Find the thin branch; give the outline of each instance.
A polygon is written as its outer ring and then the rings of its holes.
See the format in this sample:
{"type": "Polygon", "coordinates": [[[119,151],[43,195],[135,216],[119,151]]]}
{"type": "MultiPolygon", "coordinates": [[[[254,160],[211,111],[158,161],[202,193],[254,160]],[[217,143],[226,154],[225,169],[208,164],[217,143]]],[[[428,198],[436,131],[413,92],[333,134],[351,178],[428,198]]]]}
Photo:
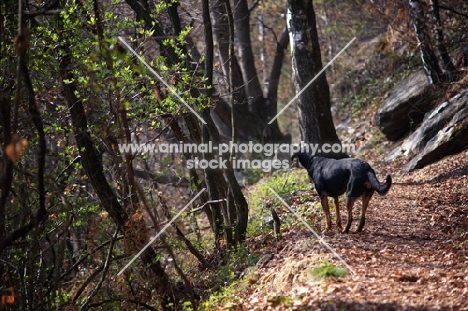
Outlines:
{"type": "Polygon", "coordinates": [[[41,4],[41,8],[34,11],[24,12],[24,17],[25,19],[29,19],[34,18],[41,15],[49,15],[56,14],[61,12],[62,11],[55,8],[59,5],[59,0],[54,0],[50,1],[43,1],[41,4]]]}
{"type": "MultiPolygon", "coordinates": [[[[74,270],[90,256],[91,255],[89,252],[86,254],[80,259],[71,267],[65,272],[60,275],[59,280],[61,280],[70,273],[74,270]]],[[[112,240],[108,240],[97,247],[93,250],[94,252],[97,251],[106,246],[112,242],[112,240]]],[[[122,235],[118,237],[114,240],[117,241],[123,239],[124,236],[122,235]]]]}
{"type": "Polygon", "coordinates": [[[449,11],[453,13],[464,17],[468,19],[468,14],[463,13],[456,10],[451,7],[445,6],[443,5],[439,5],[439,9],[443,9],[449,11]]]}
{"type": "MultiPolygon", "coordinates": [[[[194,310],[197,310],[197,306],[196,302],[195,295],[192,288],[190,283],[185,275],[178,265],[175,257],[169,245],[166,241],[164,236],[161,234],[160,238],[166,249],[169,254],[174,261],[174,267],[179,275],[182,279],[189,293],[191,302],[194,310]]],[[[145,209],[148,214],[149,214],[155,228],[159,230],[159,226],[155,216],[151,213],[151,209],[141,188],[139,184],[135,182],[135,187],[139,196],[141,202],[142,202],[145,209]]]]}
{"type": "Polygon", "coordinates": [[[73,298],[72,297],[72,302],[75,303],[79,297],[89,284],[90,283],[94,280],[94,278],[98,276],[101,271],[103,271],[104,267],[104,265],[102,265],[94,271],[78,289],[75,294],[73,298]]]}
{"type": "Polygon", "coordinates": [[[150,139],[146,142],[149,143],[150,143],[158,139],[165,131],[167,129],[171,126],[171,124],[175,119],[180,112],[182,108],[183,107],[179,107],[179,108],[176,113],[175,113],[167,124],[161,129],[160,133],[153,138],[150,139]]]}
{"type": "Polygon", "coordinates": [[[89,304],[92,298],[93,297],[97,294],[103,283],[108,271],[110,264],[112,252],[119,230],[119,228],[117,227],[113,236],[110,242],[109,250],[107,254],[101,279],[97,285],[95,287],[93,291],[88,297],[85,302],[81,305],[80,310],[84,310],[89,304]]]}
{"type": "MultiPolygon", "coordinates": [[[[202,254],[195,248],[189,239],[187,239],[183,233],[176,224],[172,223],[172,225],[176,231],[177,236],[183,241],[191,253],[198,259],[201,264],[203,269],[209,268],[209,264],[202,254]]],[[[159,196],[159,201],[166,217],[169,221],[174,217],[170,212],[169,207],[166,205],[165,200],[162,196],[159,196]]],[[[170,250],[171,255],[172,254],[172,250],[170,250]]],[[[175,262],[175,258],[173,258],[174,260],[175,262]]]]}
{"type": "Polygon", "coordinates": [[[81,156],[79,154],[78,156],[74,158],[72,162],[65,167],[57,176],[54,181],[53,184],[55,184],[57,183],[59,178],[66,172],[67,172],[69,168],[70,168],[75,164],[81,160],[81,156]]]}
{"type": "Polygon", "coordinates": [[[47,149],[43,122],[37,105],[35,101],[35,95],[33,87],[26,62],[23,60],[25,62],[24,66],[23,77],[25,82],[25,86],[28,94],[28,110],[35,128],[37,132],[39,144],[38,143],[37,166],[38,192],[39,192],[39,209],[36,217],[38,222],[42,221],[46,217],[47,213],[45,203],[45,184],[44,180],[45,166],[45,158],[47,149]]]}
{"type": "Polygon", "coordinates": [[[218,200],[211,200],[206,202],[202,205],[196,208],[189,211],[188,213],[195,213],[202,209],[207,205],[211,204],[216,203],[226,202],[228,200],[226,199],[220,199],[218,200]]]}
{"type": "Polygon", "coordinates": [[[259,7],[259,5],[261,1],[262,0],[257,0],[249,10],[249,14],[257,8],[258,5],[259,7]]]}
{"type": "Polygon", "coordinates": [[[16,80],[16,92],[14,102],[12,131],[14,134],[17,130],[18,116],[19,107],[21,100],[22,93],[21,91],[22,77],[22,73],[24,69],[25,62],[24,61],[29,45],[30,38],[29,31],[25,26],[25,21],[23,11],[23,0],[18,0],[18,10],[19,14],[18,19],[18,33],[14,40],[15,48],[16,52],[18,55],[17,69],[16,80]]]}
{"type": "MultiPolygon", "coordinates": [[[[35,95],[28,69],[26,59],[26,55],[29,48],[29,31],[26,27],[24,18],[22,1],[19,0],[19,26],[18,34],[14,41],[17,54],[18,54],[17,79],[17,92],[15,98],[12,133],[16,133],[16,129],[21,92],[21,82],[24,78],[25,87],[28,95],[28,111],[38,134],[39,143],[37,161],[37,173],[39,200],[39,207],[37,212],[33,219],[26,225],[5,236],[0,242],[0,252],[14,241],[25,235],[33,228],[39,224],[47,215],[47,211],[45,205],[45,188],[44,177],[45,165],[46,143],[42,119],[38,108],[35,102],[35,95]]],[[[5,174],[3,182],[0,203],[3,218],[3,213],[8,194],[11,189],[13,164],[10,158],[6,163],[5,174]]],[[[2,225],[0,228],[0,233],[4,235],[4,220],[1,219],[2,225]]],[[[12,134],[4,132],[6,137],[12,134]]],[[[6,143],[15,143],[5,139],[6,143]]]]}
{"type": "Polygon", "coordinates": [[[258,17],[255,17],[255,18],[258,22],[262,24],[262,28],[263,27],[267,29],[271,32],[274,37],[275,42],[278,42],[278,39],[276,33],[273,28],[266,25],[263,20],[258,17]]]}

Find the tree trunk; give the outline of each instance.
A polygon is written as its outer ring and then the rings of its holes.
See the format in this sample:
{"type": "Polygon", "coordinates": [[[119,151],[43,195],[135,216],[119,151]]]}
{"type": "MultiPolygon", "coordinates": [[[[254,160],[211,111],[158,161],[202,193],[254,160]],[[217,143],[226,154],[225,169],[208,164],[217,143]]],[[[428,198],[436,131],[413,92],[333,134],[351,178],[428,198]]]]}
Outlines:
{"type": "Polygon", "coordinates": [[[424,13],[420,1],[421,0],[409,0],[410,10],[410,14],[414,21],[414,27],[416,35],[420,53],[426,75],[430,83],[435,85],[439,83],[442,79],[442,73],[438,63],[437,57],[435,55],[432,49],[429,36],[428,37],[425,24],[424,13]]]}
{"type": "Polygon", "coordinates": [[[236,36],[240,61],[239,63],[242,70],[242,74],[245,85],[245,91],[250,111],[263,119],[264,113],[264,108],[265,102],[255,66],[250,33],[250,12],[248,6],[247,0],[234,0],[234,20],[236,31],[236,36]]]}
{"type": "Polygon", "coordinates": [[[260,58],[261,70],[262,84],[263,88],[262,92],[265,94],[267,93],[268,77],[268,71],[266,65],[266,60],[265,39],[264,41],[265,33],[265,27],[263,18],[263,14],[261,10],[259,10],[257,14],[258,32],[258,40],[260,44],[259,52],[260,58]]]}
{"type": "MultiPolygon", "coordinates": [[[[234,176],[234,172],[229,162],[227,168],[222,171],[209,169],[204,172],[207,179],[207,185],[216,182],[215,187],[221,187],[215,190],[219,196],[226,195],[227,203],[224,214],[225,224],[224,228],[226,233],[227,242],[231,244],[236,244],[245,241],[245,236],[247,227],[248,215],[248,206],[244,196],[234,176]],[[235,237],[232,236],[232,227],[235,216],[236,221],[235,224],[235,237]],[[219,193],[224,189],[230,189],[223,193],[219,193]],[[224,172],[224,179],[222,173],[222,172],[224,172]]],[[[206,67],[204,79],[205,82],[206,98],[211,98],[213,86],[212,82],[213,80],[213,38],[209,11],[208,0],[203,0],[203,16],[205,28],[205,36],[206,48],[205,52],[206,58],[206,62],[212,65],[206,67]]],[[[210,139],[214,145],[219,145],[221,141],[218,132],[210,115],[209,109],[205,109],[202,113],[204,119],[207,124],[203,125],[204,140],[210,139]]],[[[224,207],[224,203],[220,206],[224,207]]]]}
{"type": "Polygon", "coordinates": [[[211,11],[213,23],[213,33],[217,43],[219,55],[219,59],[222,71],[222,81],[219,81],[222,89],[222,94],[231,94],[232,102],[238,107],[249,107],[246,105],[241,105],[245,100],[245,94],[243,86],[242,73],[238,63],[237,58],[231,50],[231,46],[233,46],[234,38],[230,36],[234,30],[233,19],[229,1],[225,0],[215,0],[211,11]],[[229,32],[225,30],[229,28],[229,32]]]}
{"type": "Polygon", "coordinates": [[[443,32],[441,26],[439,11],[439,7],[438,0],[431,0],[431,7],[433,23],[436,41],[436,45],[443,67],[446,72],[449,81],[453,81],[453,76],[456,71],[456,69],[450,57],[445,45],[443,32]]]}
{"type": "MultiPolygon", "coordinates": [[[[170,123],[171,128],[173,131],[178,141],[181,141],[185,143],[201,143],[201,139],[200,134],[201,130],[197,122],[193,122],[194,126],[189,127],[189,123],[185,117],[184,119],[186,124],[189,132],[190,136],[188,137],[184,135],[178,123],[174,121],[170,123]]],[[[220,209],[216,205],[206,204],[203,208],[215,237],[215,241],[218,241],[220,239],[222,232],[221,216],[220,209]]],[[[196,187],[198,191],[202,190],[203,183],[199,178],[195,168],[191,168],[189,172],[192,185],[196,187]]],[[[210,201],[210,197],[204,191],[200,197],[201,201],[204,202],[210,201]]],[[[190,159],[191,155],[188,153],[184,153],[185,159],[190,159]]]]}
{"type": "MultiPolygon", "coordinates": [[[[229,0],[214,0],[211,13],[213,17],[213,32],[217,42],[222,73],[219,83],[221,87],[221,94],[229,94],[228,100],[234,114],[227,108],[224,102],[216,102],[214,110],[226,125],[233,127],[235,132],[233,136],[235,141],[257,140],[268,141],[282,141],[283,136],[278,127],[277,122],[267,126],[267,122],[276,115],[276,101],[273,116],[272,111],[264,97],[256,71],[252,49],[250,36],[249,13],[246,1],[236,1],[235,12],[233,17],[229,0]],[[240,62],[234,54],[234,29],[236,33],[237,45],[243,47],[239,49],[240,62]]],[[[277,94],[277,89],[273,90],[277,94]]]]}
{"type": "MultiPolygon", "coordinates": [[[[213,183],[218,197],[212,197],[211,200],[216,200],[225,197],[228,201],[227,206],[225,202],[220,206],[225,209],[224,219],[228,221],[224,225],[224,230],[228,230],[226,238],[230,238],[229,234],[231,234],[232,227],[234,227],[232,245],[234,245],[245,241],[248,219],[248,204],[234,175],[234,171],[229,160],[225,161],[226,167],[224,170],[206,170],[205,175],[207,184],[213,183]]],[[[212,141],[213,145],[215,146],[220,144],[219,134],[210,115],[208,110],[205,110],[202,115],[204,120],[208,123],[204,127],[208,136],[207,138],[212,141]]]]}
{"type": "Polygon", "coordinates": [[[233,49],[234,41],[234,21],[229,0],[214,0],[211,12],[213,16],[213,34],[216,39],[219,53],[219,61],[221,65],[222,73],[219,83],[222,95],[227,94],[226,98],[229,102],[230,109],[227,110],[223,102],[216,102],[214,106],[214,110],[224,122],[227,125],[234,131],[234,139],[243,141],[253,139],[257,139],[261,134],[261,127],[258,126],[262,124],[259,116],[250,112],[244,82],[240,65],[233,49]]]}
{"type": "MultiPolygon", "coordinates": [[[[317,33],[315,16],[312,1],[304,0],[287,0],[287,24],[290,35],[290,44],[292,52],[292,62],[293,76],[296,93],[301,92],[305,86],[309,83],[322,68],[321,52],[317,33]]],[[[325,73],[322,73],[307,89],[302,92],[298,98],[300,132],[302,141],[307,143],[330,144],[340,143],[336,133],[332,118],[330,107],[330,95],[325,73]]],[[[343,154],[330,154],[330,156],[341,157],[343,154]]]]}
{"type": "MultiPolygon", "coordinates": [[[[266,109],[266,115],[268,120],[270,120],[277,115],[278,108],[277,110],[278,100],[278,89],[281,73],[281,71],[285,55],[289,42],[289,34],[287,29],[284,29],[278,42],[277,41],[276,53],[274,58],[272,67],[269,78],[269,82],[267,94],[266,109]]],[[[277,117],[272,124],[272,125],[268,127],[268,131],[279,131],[278,122],[277,117]]],[[[277,137],[282,137],[282,133],[270,133],[268,132],[266,136],[277,137]]]]}
{"type": "MultiPolygon", "coordinates": [[[[5,229],[5,208],[13,180],[13,161],[5,156],[5,175],[0,177],[2,185],[2,194],[0,206],[0,254],[8,246],[16,240],[23,237],[47,218],[47,212],[45,203],[45,193],[46,195],[44,180],[46,149],[46,143],[42,118],[39,110],[35,101],[35,95],[26,60],[26,49],[22,53],[18,53],[18,70],[17,74],[18,80],[24,79],[25,90],[28,95],[28,110],[33,124],[38,134],[37,174],[37,191],[39,195],[37,212],[27,224],[13,231],[6,234],[5,229]]],[[[3,92],[0,96],[0,103],[2,106],[2,113],[5,119],[3,120],[5,143],[4,150],[10,145],[19,143],[20,137],[15,134],[10,132],[10,126],[9,122],[10,112],[5,110],[11,107],[8,99],[3,97],[3,92]]],[[[21,88],[18,82],[16,87],[21,88]]],[[[42,232],[37,229],[38,233],[42,232]]]]}

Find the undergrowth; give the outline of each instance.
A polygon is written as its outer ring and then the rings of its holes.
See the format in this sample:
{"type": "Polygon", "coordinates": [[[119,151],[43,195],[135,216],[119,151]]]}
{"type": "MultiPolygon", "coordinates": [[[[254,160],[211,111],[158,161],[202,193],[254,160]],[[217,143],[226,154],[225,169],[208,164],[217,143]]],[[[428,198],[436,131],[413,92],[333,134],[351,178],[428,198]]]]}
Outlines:
{"type": "MultiPolygon", "coordinates": [[[[240,246],[235,250],[230,250],[223,259],[224,263],[219,268],[209,272],[206,278],[211,283],[209,287],[213,289],[211,293],[200,304],[200,310],[211,310],[221,308],[235,308],[237,301],[241,301],[242,295],[252,286],[250,283],[251,279],[250,275],[255,271],[255,266],[260,257],[260,255],[251,250],[250,244],[240,246]]],[[[265,224],[265,217],[270,216],[269,204],[277,204],[277,199],[270,189],[272,189],[286,201],[287,199],[298,190],[310,190],[311,185],[309,183],[304,170],[291,169],[274,173],[270,176],[265,177],[254,186],[249,187],[249,223],[247,233],[247,239],[262,235],[266,235],[272,232],[272,229],[265,224]]]]}
{"type": "MultiPolygon", "coordinates": [[[[275,172],[270,176],[263,179],[258,184],[254,186],[249,194],[249,217],[248,236],[254,236],[271,232],[271,228],[265,224],[265,219],[271,217],[271,214],[269,209],[273,204],[284,209],[284,204],[280,202],[275,193],[279,195],[282,199],[287,201],[288,197],[292,195],[299,190],[311,190],[311,185],[308,180],[305,170],[290,169],[283,171],[275,172]]],[[[307,198],[305,195],[304,202],[307,198]]]]}
{"type": "Polygon", "coordinates": [[[311,278],[315,279],[320,280],[326,279],[334,277],[342,277],[347,275],[347,271],[346,269],[337,267],[332,263],[328,261],[324,260],[321,264],[317,266],[310,269],[309,268],[308,274],[311,278]]]}
{"type": "Polygon", "coordinates": [[[250,272],[257,263],[259,259],[259,255],[250,251],[246,245],[240,245],[237,248],[225,251],[218,261],[217,267],[211,269],[205,272],[204,280],[206,288],[209,288],[208,293],[200,304],[199,310],[211,310],[216,309],[228,303],[234,303],[237,296],[244,292],[248,287],[248,281],[250,272]]]}

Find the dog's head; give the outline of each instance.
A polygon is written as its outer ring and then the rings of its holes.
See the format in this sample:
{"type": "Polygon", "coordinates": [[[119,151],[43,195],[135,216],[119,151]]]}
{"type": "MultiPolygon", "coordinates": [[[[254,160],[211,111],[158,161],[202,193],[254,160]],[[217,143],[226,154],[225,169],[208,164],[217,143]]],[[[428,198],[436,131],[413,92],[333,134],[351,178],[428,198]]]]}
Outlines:
{"type": "Polygon", "coordinates": [[[300,162],[303,167],[307,169],[309,161],[313,156],[306,153],[301,152],[297,152],[292,155],[291,159],[293,163],[295,162],[296,164],[296,168],[298,167],[298,163],[296,162],[300,162]],[[299,160],[297,161],[293,161],[297,158],[299,160]]]}

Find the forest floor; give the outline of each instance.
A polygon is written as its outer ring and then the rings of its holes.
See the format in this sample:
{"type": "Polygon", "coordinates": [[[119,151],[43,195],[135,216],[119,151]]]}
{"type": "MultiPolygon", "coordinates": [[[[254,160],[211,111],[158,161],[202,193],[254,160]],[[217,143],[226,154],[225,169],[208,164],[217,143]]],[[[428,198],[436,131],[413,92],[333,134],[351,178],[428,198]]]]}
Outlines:
{"type": "MultiPolygon", "coordinates": [[[[366,215],[366,223],[363,232],[355,234],[341,234],[335,224],[329,232],[321,232],[320,225],[315,226],[323,239],[353,269],[345,276],[318,280],[310,277],[309,269],[326,260],[338,267],[346,266],[334,255],[306,228],[300,225],[281,228],[282,238],[277,244],[273,234],[258,236],[248,241],[249,247],[271,257],[270,261],[256,269],[248,278],[248,287],[240,297],[236,297],[228,309],[235,310],[468,310],[468,155],[466,151],[446,158],[423,169],[404,175],[397,174],[402,163],[384,163],[368,152],[358,156],[372,164],[381,182],[387,173],[392,174],[394,183],[387,196],[374,195],[366,215]]],[[[298,191],[286,200],[294,208],[300,208],[305,195],[317,200],[315,191],[298,191]]],[[[360,204],[355,204],[352,230],[356,228],[359,220],[360,204]]],[[[278,201],[276,206],[281,217],[288,213],[278,201]]],[[[321,219],[322,227],[324,222],[321,209],[314,209],[321,219]]],[[[342,212],[342,223],[346,224],[346,213],[342,212]]]]}

